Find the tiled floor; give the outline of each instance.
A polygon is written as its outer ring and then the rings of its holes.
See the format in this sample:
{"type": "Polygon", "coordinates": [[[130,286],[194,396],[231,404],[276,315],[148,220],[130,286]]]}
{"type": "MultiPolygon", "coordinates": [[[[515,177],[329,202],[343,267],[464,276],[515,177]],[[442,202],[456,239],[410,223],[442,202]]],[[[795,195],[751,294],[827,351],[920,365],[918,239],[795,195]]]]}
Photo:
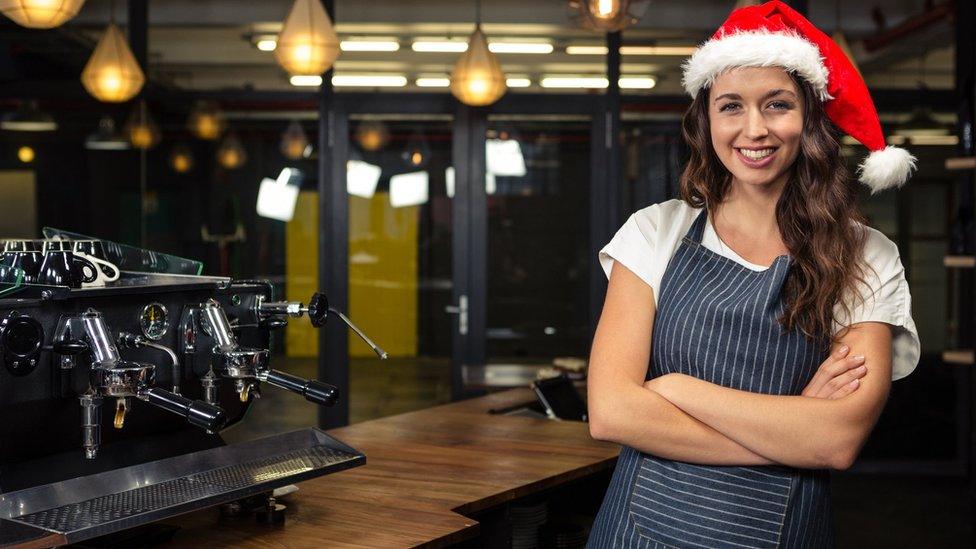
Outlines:
{"type": "MultiPolygon", "coordinates": [[[[896,548],[900,547],[945,548],[976,548],[974,531],[975,510],[966,478],[874,476],[835,474],[832,485],[839,548],[896,548]]],[[[364,359],[353,361],[350,373],[351,394],[349,398],[351,422],[356,422],[405,412],[447,402],[450,395],[450,364],[443,360],[409,359],[393,359],[386,361],[364,359]]],[[[266,387],[263,397],[253,407],[244,421],[224,434],[229,443],[315,425],[316,408],[296,395],[266,387]]],[[[315,359],[288,359],[278,358],[274,367],[299,375],[314,377],[316,368],[315,359]]]]}

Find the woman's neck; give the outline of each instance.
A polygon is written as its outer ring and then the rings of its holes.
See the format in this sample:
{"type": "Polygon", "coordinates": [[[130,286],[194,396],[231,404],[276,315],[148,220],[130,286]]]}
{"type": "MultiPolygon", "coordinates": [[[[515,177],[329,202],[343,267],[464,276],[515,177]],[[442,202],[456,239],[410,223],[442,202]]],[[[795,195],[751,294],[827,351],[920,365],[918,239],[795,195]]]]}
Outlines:
{"type": "Polygon", "coordinates": [[[743,184],[733,180],[728,193],[724,199],[717,207],[713,215],[717,218],[721,215],[722,224],[735,232],[751,234],[755,238],[760,239],[779,238],[779,229],[776,214],[776,208],[783,189],[783,184],[777,182],[767,186],[762,186],[743,184]]]}

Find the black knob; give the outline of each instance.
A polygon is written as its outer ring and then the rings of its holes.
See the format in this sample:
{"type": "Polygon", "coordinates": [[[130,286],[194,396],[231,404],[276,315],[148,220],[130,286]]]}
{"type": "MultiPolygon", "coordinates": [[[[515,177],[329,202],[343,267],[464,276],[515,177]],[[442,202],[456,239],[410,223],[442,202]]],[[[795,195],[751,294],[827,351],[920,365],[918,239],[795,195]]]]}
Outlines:
{"type": "Polygon", "coordinates": [[[338,390],[335,386],[315,380],[311,380],[292,375],[287,373],[275,370],[270,370],[266,378],[267,382],[278,387],[300,394],[309,401],[324,406],[333,406],[338,400],[338,390]]]}
{"type": "Polygon", "coordinates": [[[218,431],[226,422],[226,414],[221,408],[198,400],[192,400],[160,388],[152,388],[146,391],[147,402],[168,411],[185,417],[189,423],[211,431],[218,431]]]}
{"type": "Polygon", "coordinates": [[[325,294],[320,292],[316,292],[311,296],[308,307],[308,315],[313,326],[317,328],[323,326],[326,322],[329,310],[329,305],[328,300],[325,294]]]}

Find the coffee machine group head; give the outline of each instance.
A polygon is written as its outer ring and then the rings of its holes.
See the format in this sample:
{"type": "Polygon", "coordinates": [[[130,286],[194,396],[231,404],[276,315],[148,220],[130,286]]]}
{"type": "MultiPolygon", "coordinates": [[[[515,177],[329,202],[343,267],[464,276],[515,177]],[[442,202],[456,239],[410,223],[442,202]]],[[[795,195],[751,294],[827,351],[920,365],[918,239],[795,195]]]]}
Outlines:
{"type": "MultiPolygon", "coordinates": [[[[87,459],[95,458],[100,442],[101,406],[104,398],[114,398],[116,402],[114,428],[123,429],[130,402],[133,398],[182,416],[190,423],[210,431],[219,430],[226,421],[226,414],[221,408],[211,403],[188,399],[178,394],[155,386],[156,364],[122,360],[115,341],[100,312],[91,308],[82,313],[64,317],[59,324],[51,350],[60,356],[60,369],[69,370],[83,366],[79,359],[86,358],[90,360],[88,388],[79,398],[83,411],[83,442],[87,459]]],[[[119,339],[132,346],[130,334],[120,334],[119,339]]]]}

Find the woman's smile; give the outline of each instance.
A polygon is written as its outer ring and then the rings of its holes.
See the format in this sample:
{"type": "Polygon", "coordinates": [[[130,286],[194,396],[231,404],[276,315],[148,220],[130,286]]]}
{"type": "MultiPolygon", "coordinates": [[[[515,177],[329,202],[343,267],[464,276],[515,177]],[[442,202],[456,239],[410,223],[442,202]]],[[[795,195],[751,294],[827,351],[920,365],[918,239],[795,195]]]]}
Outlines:
{"type": "Polygon", "coordinates": [[[760,148],[743,148],[735,148],[740,161],[749,168],[759,169],[764,168],[772,162],[777,149],[776,147],[760,148]]]}

